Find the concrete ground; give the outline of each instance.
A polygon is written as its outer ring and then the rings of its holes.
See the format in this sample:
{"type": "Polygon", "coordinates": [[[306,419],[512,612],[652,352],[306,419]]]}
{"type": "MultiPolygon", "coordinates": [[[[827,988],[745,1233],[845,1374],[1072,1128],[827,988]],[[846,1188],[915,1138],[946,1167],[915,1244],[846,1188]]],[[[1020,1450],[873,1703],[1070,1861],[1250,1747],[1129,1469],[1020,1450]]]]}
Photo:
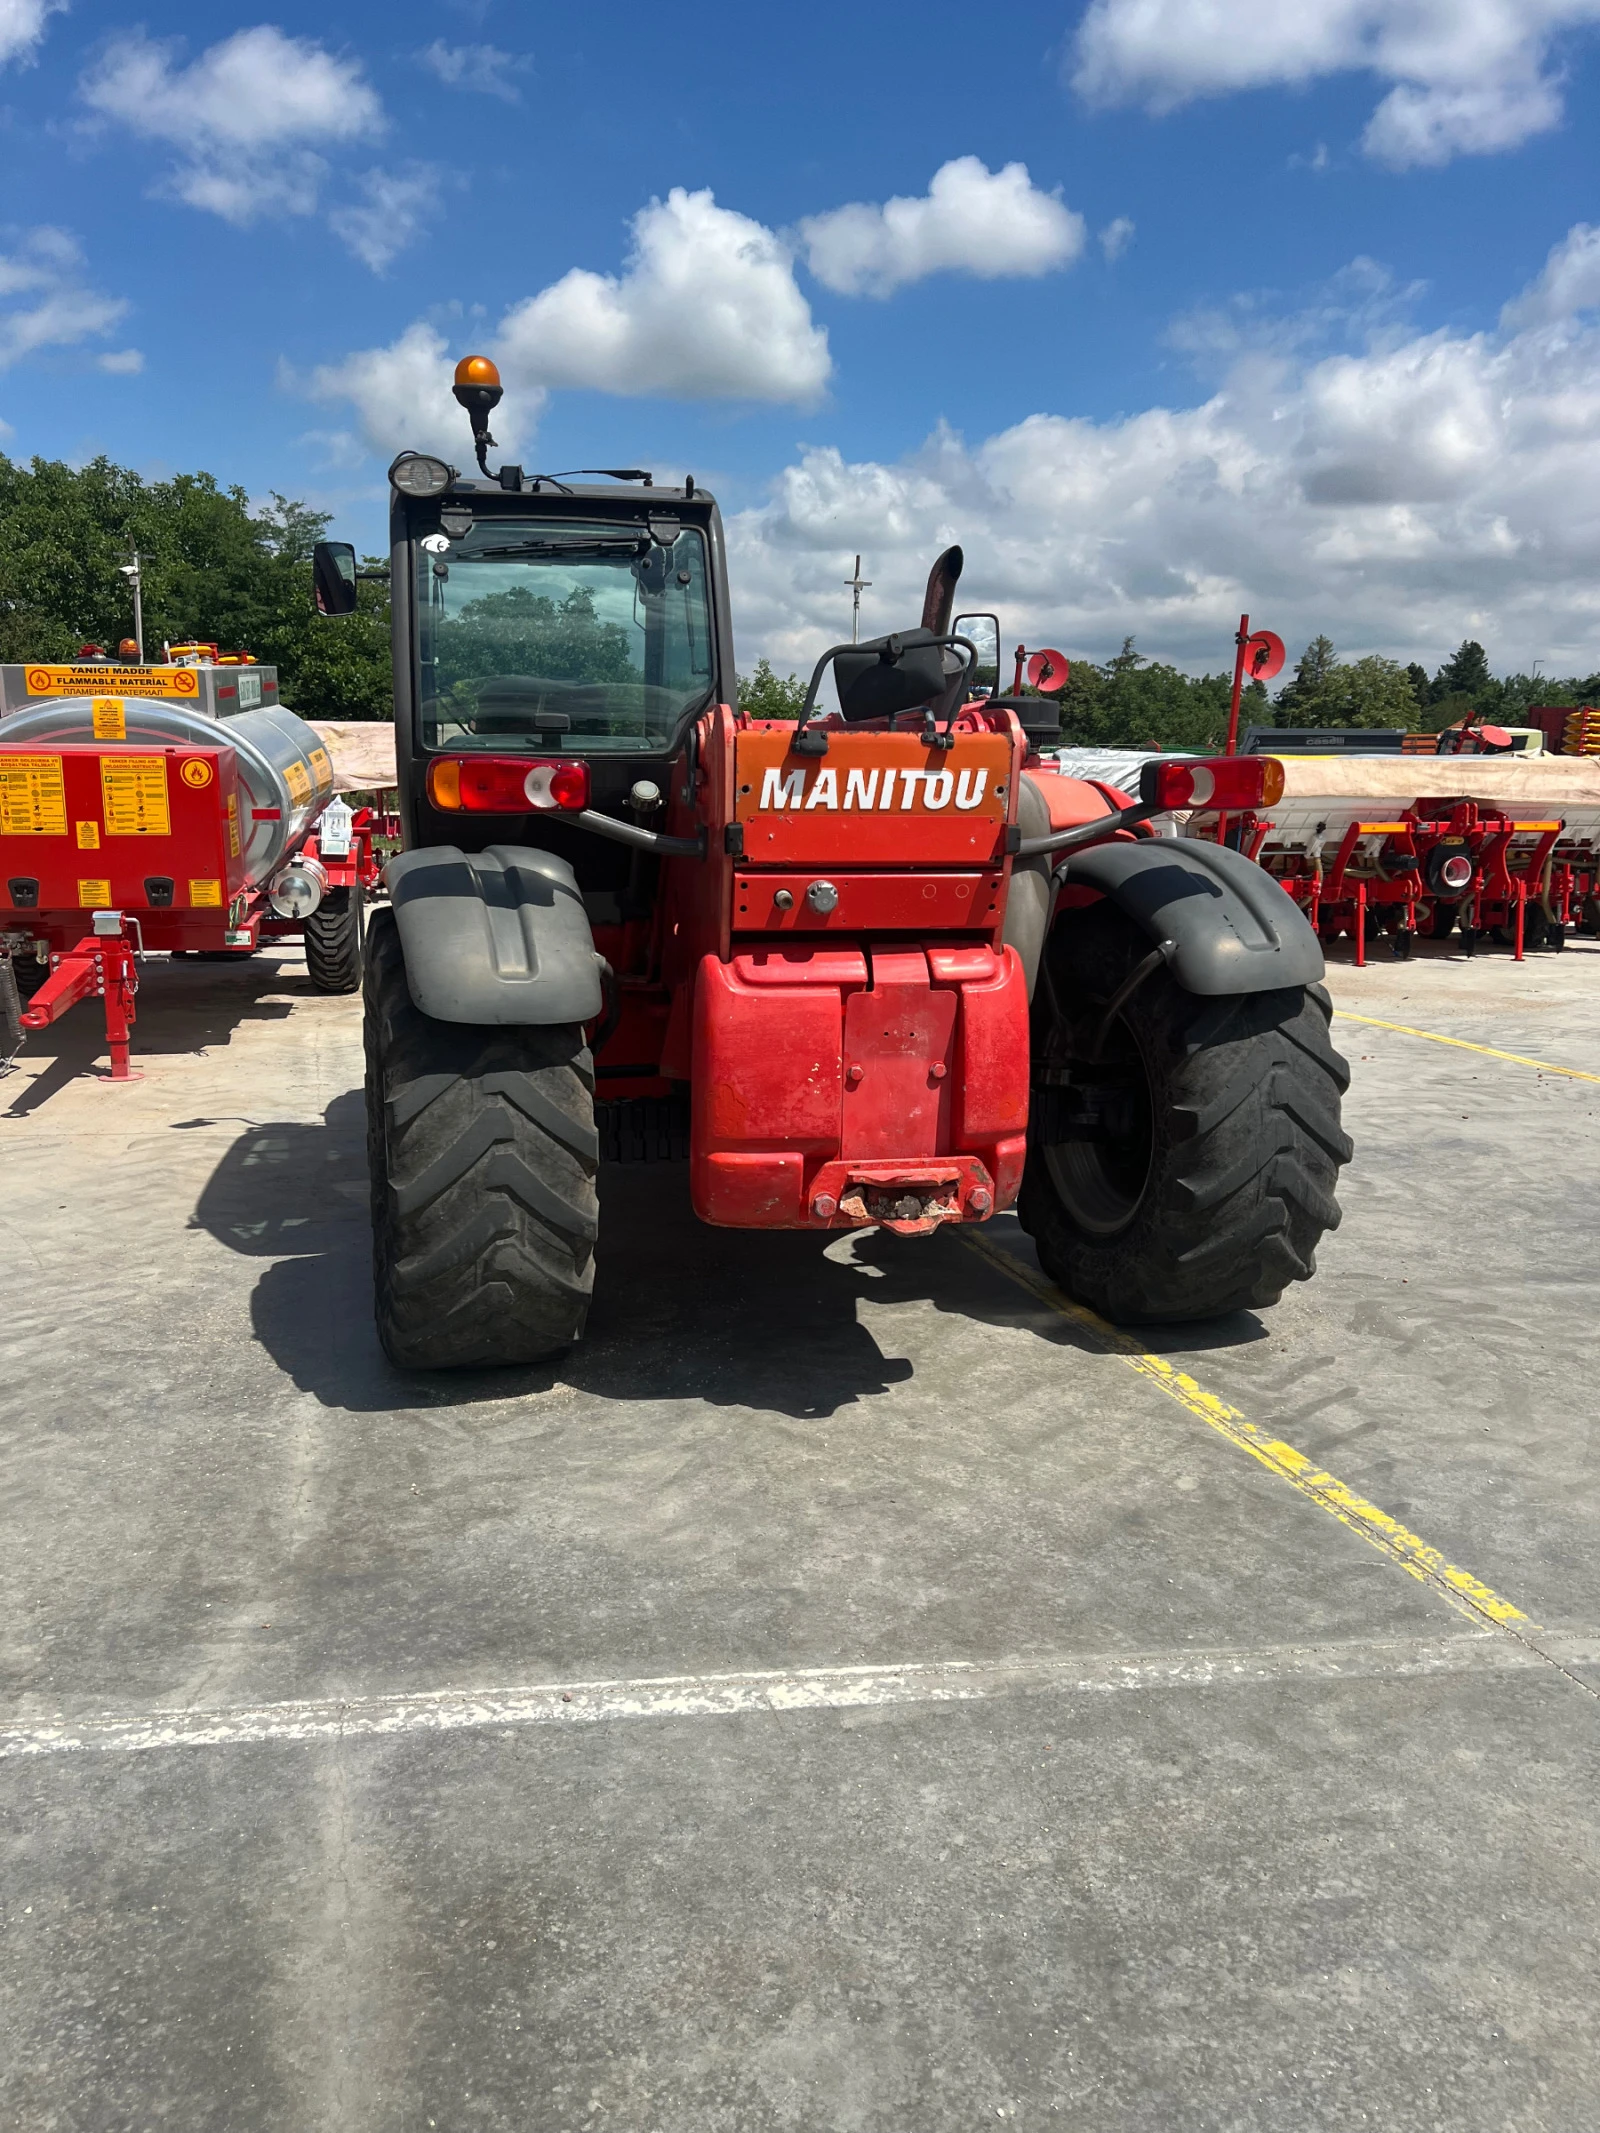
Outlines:
{"type": "MultiPolygon", "coordinates": [[[[1154,1374],[953,1237],[838,1241],[699,1229],[674,1168],[607,1175],[601,1279],[588,1343],[554,1368],[436,1381],[395,1373],[377,1351],[368,1308],[357,1002],[316,998],[292,958],[149,970],[131,1087],[96,1080],[94,1011],[80,1008],[0,1086],[0,2036],[0,2123],[17,2129],[557,2133],[937,2133],[991,2123],[1131,2132],[1592,2133],[1600,2084],[1600,1565],[1592,1392],[1600,1085],[1343,1019],[1357,1151],[1319,1276],[1270,1312],[1141,1341],[1196,1381],[1186,1406],[1154,1374]],[[1210,1425],[1206,1393],[1305,1454],[1530,1618],[1487,1627],[1210,1425]]],[[[1600,944],[1553,957],[1424,955],[1331,974],[1343,1009],[1600,1075],[1600,944]]],[[[993,1232],[1025,1276],[1032,1251],[1008,1220],[993,1232]]]]}

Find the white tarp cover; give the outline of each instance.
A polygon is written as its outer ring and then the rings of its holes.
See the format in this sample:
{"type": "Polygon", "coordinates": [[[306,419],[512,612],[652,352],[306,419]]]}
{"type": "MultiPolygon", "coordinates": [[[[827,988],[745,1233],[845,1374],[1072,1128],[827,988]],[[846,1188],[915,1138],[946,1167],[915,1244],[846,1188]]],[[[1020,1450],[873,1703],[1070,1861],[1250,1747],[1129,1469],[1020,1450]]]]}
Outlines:
{"type": "Polygon", "coordinates": [[[332,721],[308,720],[323,742],[332,760],[335,788],[342,792],[379,792],[393,789],[397,783],[395,727],[391,721],[332,721]]]}
{"type": "Polygon", "coordinates": [[[1281,757],[1285,774],[1285,799],[1376,799],[1403,809],[1417,799],[1453,796],[1502,803],[1532,804],[1560,811],[1569,805],[1600,806],[1600,759],[1572,756],[1437,757],[1396,755],[1355,757],[1281,757]]]}

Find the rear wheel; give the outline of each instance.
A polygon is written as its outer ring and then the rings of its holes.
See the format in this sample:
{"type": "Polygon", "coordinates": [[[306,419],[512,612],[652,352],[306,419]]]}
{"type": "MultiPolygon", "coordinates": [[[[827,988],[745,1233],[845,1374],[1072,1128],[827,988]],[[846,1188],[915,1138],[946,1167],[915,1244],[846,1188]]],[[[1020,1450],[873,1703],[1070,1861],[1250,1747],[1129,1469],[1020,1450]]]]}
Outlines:
{"type": "Polygon", "coordinates": [[[598,1212],[592,1063],[580,1027],[494,1028],[443,1023],[420,1013],[411,999],[393,912],[378,911],[367,930],[365,1019],[376,1310],[380,1338],[391,1359],[405,1368],[440,1369],[528,1363],[560,1351],[582,1333],[592,1291],[598,1212]]]}
{"type": "Polygon", "coordinates": [[[334,889],[305,920],[303,928],[304,951],[310,981],[317,990],[331,994],[347,994],[361,988],[361,903],[359,887],[334,889]]]}
{"type": "Polygon", "coordinates": [[[1019,1215],[1052,1279],[1108,1318],[1125,1322],[1206,1317],[1276,1303],[1285,1285],[1314,1273],[1316,1243],[1341,1219],[1333,1189],[1352,1148],[1338,1117],[1349,1070],[1329,1040],[1330,1003],[1321,986],[1207,999],[1188,994],[1162,966],[1143,979],[1095,1048],[1093,1034],[1116,990],[1149,952],[1150,942],[1114,906],[1104,902],[1059,924],[1046,950],[1048,978],[1035,998],[1033,1120],[1019,1215]]]}

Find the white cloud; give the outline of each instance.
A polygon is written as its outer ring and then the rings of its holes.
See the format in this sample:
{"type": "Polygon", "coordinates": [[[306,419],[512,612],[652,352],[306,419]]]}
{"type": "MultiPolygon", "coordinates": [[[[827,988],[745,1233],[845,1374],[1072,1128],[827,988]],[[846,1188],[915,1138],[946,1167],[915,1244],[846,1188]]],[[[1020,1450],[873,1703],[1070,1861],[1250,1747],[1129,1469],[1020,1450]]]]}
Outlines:
{"type": "Polygon", "coordinates": [[[843,294],[885,297],[897,288],[938,272],[958,271],[989,279],[1040,275],[1073,263],[1084,246],[1084,219],[1064,205],[1059,196],[1035,188],[1023,163],[1012,163],[995,173],[970,154],[945,163],[935,174],[925,197],[894,197],[882,204],[855,203],[800,221],[798,232],[811,272],[827,286],[843,294]]]}
{"type": "Polygon", "coordinates": [[[576,269],[505,315],[494,350],[509,384],[593,389],[617,394],[652,394],[681,399],[735,399],[806,404],[817,401],[832,371],[825,330],[814,324],[786,247],[769,228],[717,204],[711,192],[673,188],[665,202],[655,199],[632,220],[633,248],[620,277],[576,269]]]}
{"type": "Polygon", "coordinates": [[[268,215],[312,213],[327,166],[316,149],[368,140],[384,131],[383,110],[358,61],[339,58],[311,40],[289,37],[271,25],[242,30],[209,48],[186,67],[178,63],[178,47],[135,31],[112,40],[80,85],[85,101],[103,118],[121,124],[138,137],[173,147],[180,157],[167,176],[167,188],[186,203],[242,226],[268,215]]]}
{"type": "Polygon", "coordinates": [[[127,301],[90,288],[84,278],[82,253],[69,233],[48,225],[27,232],[14,252],[0,255],[0,367],[6,367],[46,346],[69,346],[109,334],[130,310],[127,301]]]}
{"type": "MultiPolygon", "coordinates": [[[[825,331],[815,326],[783,243],[762,225],[716,205],[711,193],[674,190],[665,202],[654,201],[633,219],[634,249],[620,277],[576,269],[506,314],[493,334],[474,334],[473,346],[495,357],[508,393],[492,424],[503,448],[510,453],[529,437],[551,387],[673,398],[815,402],[831,372],[825,331]]],[[[450,395],[455,356],[439,328],[419,320],[388,346],[356,352],[300,381],[284,371],[283,384],[327,405],[349,404],[368,448],[386,455],[404,446],[440,451],[459,465],[468,448],[466,419],[450,395]]]]}
{"type": "Polygon", "coordinates": [[[106,374],[128,376],[141,374],[145,367],[145,358],[142,352],[135,347],[103,354],[96,359],[96,367],[106,374]]]}
{"type": "Polygon", "coordinates": [[[770,502],[729,522],[741,665],[765,650],[784,671],[806,667],[849,618],[838,584],[858,548],[873,584],[862,626],[878,632],[915,618],[930,558],[951,539],[967,548],[966,598],[1000,608],[1007,635],[1104,658],[1132,631],[1144,651],[1215,671],[1226,665],[1241,610],[1298,646],[1323,629],[1348,653],[1376,650],[1433,664],[1468,634],[1486,643],[1496,664],[1588,673],[1600,665],[1600,327],[1560,308],[1594,301],[1594,281],[1561,273],[1567,258],[1588,257],[1593,233],[1577,231],[1513,313],[1542,321],[1505,335],[1414,334],[1358,353],[1245,354],[1220,391],[1197,407],[1161,407],[1105,424],[1041,413],[975,446],[944,430],[902,464],[849,463],[831,448],[811,449],[779,477],[770,502]]]}
{"type": "Polygon", "coordinates": [[[525,55],[515,55],[488,44],[449,45],[441,38],[416,54],[418,62],[447,87],[485,94],[512,104],[521,102],[521,91],[513,77],[531,71],[532,59],[525,55]]]}
{"type": "Polygon", "coordinates": [[[330,225],[351,250],[375,273],[381,273],[412,240],[438,205],[441,174],[439,167],[416,162],[402,171],[369,170],[359,181],[360,201],[339,206],[329,217],[330,225]]]}
{"type": "Polygon", "coordinates": [[[1541,276],[1503,311],[1501,323],[1508,330],[1545,325],[1558,325],[1584,311],[1600,307],[1600,228],[1580,223],[1551,251],[1541,276]]]}
{"type": "Polygon", "coordinates": [[[1098,240],[1107,263],[1113,263],[1124,253],[1134,237],[1136,225],[1129,217],[1117,217],[1100,231],[1098,240]]]}
{"type": "MultiPolygon", "coordinates": [[[[387,459],[403,448],[434,451],[459,467],[472,467],[469,420],[451,395],[455,360],[445,336],[427,323],[416,322],[389,346],[355,352],[339,363],[318,367],[304,383],[285,370],[280,382],[324,405],[353,407],[361,438],[369,449],[387,459]]],[[[526,391],[507,398],[490,423],[502,451],[514,454],[534,424],[543,401],[543,393],[526,391]]]]}
{"type": "Polygon", "coordinates": [[[67,0],[0,0],[0,66],[15,61],[26,64],[31,62],[44,36],[48,18],[53,13],[63,11],[67,0]]]}
{"type": "Polygon", "coordinates": [[[1600,0],[1292,0],[1092,0],[1075,38],[1073,85],[1093,102],[1143,101],[1160,113],[1194,98],[1272,84],[1298,85],[1337,72],[1365,69],[1394,85],[1372,115],[1362,142],[1369,154],[1396,167],[1442,164],[1458,153],[1490,153],[1506,149],[1559,123],[1563,111],[1557,44],[1562,33],[1600,20],[1600,0]]]}

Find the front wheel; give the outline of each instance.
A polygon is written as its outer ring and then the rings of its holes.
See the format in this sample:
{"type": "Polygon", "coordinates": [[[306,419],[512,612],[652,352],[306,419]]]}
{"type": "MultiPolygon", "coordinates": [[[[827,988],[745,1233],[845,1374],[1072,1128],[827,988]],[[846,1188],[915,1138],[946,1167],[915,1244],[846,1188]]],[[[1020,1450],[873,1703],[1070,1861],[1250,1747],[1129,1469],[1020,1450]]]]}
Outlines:
{"type": "Polygon", "coordinates": [[[405,1368],[438,1369],[524,1364],[561,1351],[583,1331],[593,1285],[598,1212],[592,1061],[580,1027],[483,1027],[445,1023],[420,1013],[411,998],[394,913],[377,912],[367,929],[365,1023],[376,1312],[381,1343],[392,1360],[405,1368]]]}
{"type": "Polygon", "coordinates": [[[1340,1127],[1340,1100],[1350,1075],[1329,1037],[1330,1002],[1320,985],[1211,998],[1192,996],[1161,966],[1145,977],[1101,1035],[1107,1004],[1150,950],[1150,943],[1115,906],[1105,902],[1065,917],[1052,934],[1034,1006],[1033,1112],[1019,1218],[1035,1240],[1043,1267],[1065,1290],[1113,1321],[1186,1320],[1274,1304],[1288,1283],[1312,1276],[1317,1243],[1341,1220],[1334,1187],[1353,1146],[1340,1127]]]}

